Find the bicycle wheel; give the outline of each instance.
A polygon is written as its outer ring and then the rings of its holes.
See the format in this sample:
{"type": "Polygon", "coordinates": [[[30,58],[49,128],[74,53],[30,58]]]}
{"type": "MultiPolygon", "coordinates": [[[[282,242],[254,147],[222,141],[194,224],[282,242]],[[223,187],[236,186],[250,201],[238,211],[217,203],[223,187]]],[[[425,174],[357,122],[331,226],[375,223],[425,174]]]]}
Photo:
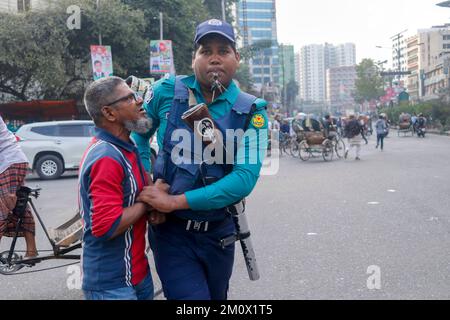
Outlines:
{"type": "Polygon", "coordinates": [[[294,157],[299,157],[299,144],[295,141],[294,140],[291,144],[290,149],[290,154],[294,157]]]}
{"type": "Polygon", "coordinates": [[[306,141],[302,141],[299,145],[299,156],[302,161],[307,161],[311,157],[311,153],[308,144],[307,145],[306,141]]]}
{"type": "Polygon", "coordinates": [[[345,144],[343,140],[344,139],[339,138],[335,141],[334,148],[334,149],[338,158],[343,158],[345,153],[345,144]]]}
{"type": "Polygon", "coordinates": [[[5,251],[0,254],[0,274],[8,275],[13,273],[19,270],[24,266],[16,263],[15,265],[15,261],[20,260],[20,256],[16,253],[14,252],[12,256],[12,260],[10,265],[7,261],[7,258],[9,254],[9,251],[5,251]]]}
{"type": "Polygon", "coordinates": [[[292,155],[291,151],[291,147],[293,143],[292,139],[288,139],[286,142],[286,143],[284,147],[285,148],[284,152],[287,154],[292,155]]]}
{"type": "Polygon", "coordinates": [[[323,147],[322,154],[324,161],[331,161],[333,158],[333,145],[331,141],[327,139],[322,144],[322,149],[323,147]]]}

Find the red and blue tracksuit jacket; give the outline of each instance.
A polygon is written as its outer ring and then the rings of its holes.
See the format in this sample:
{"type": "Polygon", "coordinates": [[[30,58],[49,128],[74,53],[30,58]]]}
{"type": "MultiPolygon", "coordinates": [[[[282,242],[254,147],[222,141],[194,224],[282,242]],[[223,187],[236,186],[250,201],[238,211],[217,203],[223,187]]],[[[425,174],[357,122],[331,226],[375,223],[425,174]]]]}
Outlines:
{"type": "Polygon", "coordinates": [[[96,134],[84,155],[80,166],[79,185],[79,208],[83,221],[83,250],[81,259],[82,271],[82,289],[87,290],[108,290],[137,285],[149,274],[149,266],[145,251],[145,237],[147,222],[145,215],[124,233],[113,239],[111,237],[118,226],[124,209],[133,205],[144,186],[148,184],[147,178],[140,160],[139,153],[134,145],[121,140],[102,129],[96,127],[96,134]]]}

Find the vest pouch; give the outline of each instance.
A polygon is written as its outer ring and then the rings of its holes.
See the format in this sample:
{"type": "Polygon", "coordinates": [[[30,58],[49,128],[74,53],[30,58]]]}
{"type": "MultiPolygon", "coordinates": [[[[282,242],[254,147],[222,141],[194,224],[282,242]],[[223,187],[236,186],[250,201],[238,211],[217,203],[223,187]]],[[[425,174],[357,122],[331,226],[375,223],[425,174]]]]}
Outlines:
{"type": "Polygon", "coordinates": [[[166,176],[170,177],[172,182],[169,190],[169,194],[175,195],[182,194],[188,191],[201,187],[201,185],[199,182],[199,164],[190,164],[182,163],[176,165],[169,161],[169,167],[174,170],[168,170],[166,176]]]}
{"type": "Polygon", "coordinates": [[[223,165],[219,165],[215,164],[209,165],[203,164],[200,169],[200,173],[199,171],[200,176],[199,178],[202,183],[203,186],[207,186],[212,184],[216,182],[222,178],[226,175],[223,165]]]}

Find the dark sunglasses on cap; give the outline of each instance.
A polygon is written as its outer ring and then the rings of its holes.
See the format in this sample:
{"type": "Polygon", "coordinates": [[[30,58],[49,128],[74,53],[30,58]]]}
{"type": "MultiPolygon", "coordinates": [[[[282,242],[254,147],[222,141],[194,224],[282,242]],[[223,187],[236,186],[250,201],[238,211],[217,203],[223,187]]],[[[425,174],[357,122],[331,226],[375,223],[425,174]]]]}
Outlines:
{"type": "Polygon", "coordinates": [[[134,92],[133,92],[124,97],[118,99],[110,103],[105,105],[106,106],[110,106],[119,102],[124,101],[131,101],[132,98],[136,102],[138,101],[140,97],[138,93],[134,92]]]}

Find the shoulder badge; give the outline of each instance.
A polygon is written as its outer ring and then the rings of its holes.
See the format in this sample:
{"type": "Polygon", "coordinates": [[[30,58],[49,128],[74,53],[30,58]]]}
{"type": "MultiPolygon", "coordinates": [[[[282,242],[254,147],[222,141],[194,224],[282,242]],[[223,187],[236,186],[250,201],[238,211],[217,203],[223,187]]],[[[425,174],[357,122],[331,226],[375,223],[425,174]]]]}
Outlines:
{"type": "Polygon", "coordinates": [[[252,125],[257,128],[262,128],[265,124],[265,119],[263,115],[259,113],[258,113],[254,115],[251,120],[252,125]]]}

